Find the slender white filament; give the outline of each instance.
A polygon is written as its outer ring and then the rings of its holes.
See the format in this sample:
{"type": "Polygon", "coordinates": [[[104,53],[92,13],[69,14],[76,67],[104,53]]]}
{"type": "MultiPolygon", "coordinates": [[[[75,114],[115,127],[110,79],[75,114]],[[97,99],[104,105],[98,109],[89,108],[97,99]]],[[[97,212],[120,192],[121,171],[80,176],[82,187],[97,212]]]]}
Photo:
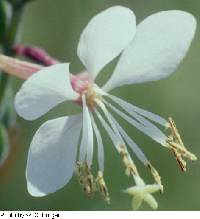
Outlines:
{"type": "Polygon", "coordinates": [[[86,104],[85,95],[82,96],[83,110],[83,120],[82,137],[80,147],[80,149],[79,160],[82,164],[85,160],[86,158],[87,164],[90,166],[92,164],[93,154],[93,132],[91,120],[88,108],[86,104]]]}
{"type": "Polygon", "coordinates": [[[111,139],[113,143],[113,144],[116,148],[117,150],[119,149],[119,145],[122,144],[121,139],[118,138],[118,136],[116,136],[114,132],[103,118],[100,113],[96,110],[95,111],[95,112],[102,125],[111,139]]]}
{"type": "Polygon", "coordinates": [[[120,134],[115,124],[111,118],[111,116],[109,112],[107,110],[103,102],[102,102],[98,100],[96,101],[98,105],[102,110],[105,116],[109,122],[113,130],[117,136],[120,140],[122,143],[123,141],[123,139],[122,139],[120,134]]]}
{"type": "Polygon", "coordinates": [[[121,135],[124,139],[125,141],[133,151],[141,162],[145,164],[143,165],[147,165],[149,162],[147,158],[143,152],[139,147],[128,135],[124,130],[119,124],[114,117],[110,114],[111,118],[114,122],[117,128],[121,135]]]}
{"type": "Polygon", "coordinates": [[[102,140],[100,132],[93,117],[92,113],[90,113],[90,117],[91,117],[92,124],[94,131],[97,141],[98,153],[97,151],[98,160],[99,170],[103,172],[104,170],[104,149],[102,140]]]}
{"type": "MultiPolygon", "coordinates": [[[[145,129],[148,130],[152,133],[154,133],[155,136],[161,136],[166,135],[163,132],[152,123],[146,119],[142,116],[141,116],[133,111],[129,112],[131,111],[125,107],[127,106],[121,106],[118,102],[118,106],[119,104],[132,118],[133,116],[134,121],[137,122],[137,121],[140,123],[137,123],[143,125],[143,128],[147,128],[145,129]]],[[[107,102],[104,98],[103,102],[110,106],[111,104],[107,102]]],[[[141,127],[142,129],[142,126],[141,127]]]]}
{"type": "Polygon", "coordinates": [[[129,123],[134,126],[138,129],[157,142],[164,146],[166,146],[166,142],[167,136],[157,128],[158,129],[153,128],[149,128],[143,125],[132,118],[119,110],[115,107],[111,105],[111,104],[104,100],[105,103],[115,112],[123,118],[129,123]]]}
{"type": "Polygon", "coordinates": [[[129,111],[131,113],[135,112],[149,119],[150,120],[155,122],[165,127],[166,129],[168,126],[168,121],[163,118],[153,113],[146,110],[140,108],[125,101],[115,96],[109,94],[105,95],[108,97],[118,104],[127,111],[129,111]]]}

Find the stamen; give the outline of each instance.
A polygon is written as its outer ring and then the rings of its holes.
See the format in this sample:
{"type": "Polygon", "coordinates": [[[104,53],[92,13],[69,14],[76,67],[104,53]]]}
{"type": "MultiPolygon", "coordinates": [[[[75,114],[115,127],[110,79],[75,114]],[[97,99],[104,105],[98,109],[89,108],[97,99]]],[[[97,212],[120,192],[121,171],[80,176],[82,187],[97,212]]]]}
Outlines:
{"type": "Polygon", "coordinates": [[[113,131],[105,121],[97,110],[95,110],[95,112],[97,115],[97,116],[108,133],[116,148],[122,157],[122,160],[126,168],[125,172],[127,176],[134,175],[138,175],[138,172],[136,167],[127,150],[124,142],[115,124],[115,122],[112,118],[111,114],[108,113],[105,108],[101,105],[103,109],[101,110],[103,110],[111,125],[115,132],[115,134],[113,131]]]}
{"type": "Polygon", "coordinates": [[[187,171],[186,170],[186,163],[182,158],[180,153],[178,153],[178,151],[176,149],[172,148],[171,149],[175,157],[178,164],[183,172],[187,171]]]}
{"type": "Polygon", "coordinates": [[[102,171],[98,171],[98,174],[96,179],[96,183],[99,190],[105,202],[108,202],[106,203],[110,204],[110,198],[108,190],[103,176],[103,172],[102,171]]]}
{"type": "Polygon", "coordinates": [[[122,143],[120,139],[118,138],[110,127],[107,123],[103,118],[100,113],[96,110],[93,112],[95,112],[102,125],[108,134],[112,141],[114,146],[115,146],[117,150],[119,149],[119,145],[122,143]]]}
{"type": "Polygon", "coordinates": [[[175,124],[174,120],[170,117],[168,118],[169,124],[169,128],[171,129],[172,135],[178,143],[184,147],[185,147],[178,131],[175,124]]]}
{"type": "Polygon", "coordinates": [[[119,132],[113,120],[111,115],[106,108],[102,101],[96,100],[96,101],[98,105],[102,110],[104,114],[109,122],[113,130],[121,142],[123,142],[123,141],[119,132]]]}
{"type": "Polygon", "coordinates": [[[161,178],[157,170],[153,167],[151,163],[149,162],[147,166],[150,170],[152,175],[154,178],[155,182],[159,185],[160,185],[161,189],[161,193],[163,193],[163,187],[162,183],[161,178]]]}
{"type": "Polygon", "coordinates": [[[109,103],[107,101],[103,100],[106,104],[107,105],[115,112],[123,118],[129,123],[133,126],[135,126],[137,129],[141,131],[148,136],[157,142],[161,144],[161,145],[166,147],[166,141],[167,137],[160,129],[151,127],[151,128],[146,127],[131,117],[127,115],[113,106],[109,103]]]}
{"type": "Polygon", "coordinates": [[[127,150],[125,146],[126,145],[120,145],[119,150],[120,155],[122,156],[122,160],[124,164],[126,169],[125,172],[127,176],[134,175],[139,175],[136,167],[127,150]]]}
{"type": "Polygon", "coordinates": [[[91,112],[90,115],[91,118],[92,124],[94,131],[97,141],[98,152],[97,156],[98,154],[98,162],[99,168],[103,173],[104,167],[104,149],[102,140],[100,132],[97,126],[93,116],[91,112]]]}
{"type": "MultiPolygon", "coordinates": [[[[114,118],[107,110],[105,106],[102,102],[97,100],[97,103],[104,113],[112,128],[112,130],[109,126],[101,116],[95,109],[95,113],[96,112],[98,117],[102,123],[105,129],[110,133],[111,139],[113,138],[113,142],[115,142],[117,137],[119,143],[120,143],[117,148],[119,153],[122,157],[123,164],[124,164],[126,169],[125,170],[126,175],[130,176],[131,174],[137,181],[139,174],[135,165],[133,161],[128,152],[122,137],[127,141],[129,141],[129,142],[138,155],[142,162],[144,162],[145,166],[148,166],[156,182],[159,186],[160,187],[160,191],[163,192],[163,186],[161,182],[161,178],[158,173],[156,169],[152,166],[143,153],[134,142],[132,142],[128,135],[128,138],[126,133],[114,118]]],[[[113,106],[103,99],[103,103],[104,102],[108,105],[116,112],[116,111],[125,115],[120,111],[114,108],[113,106]]]]}
{"type": "Polygon", "coordinates": [[[189,159],[190,160],[197,160],[197,158],[194,154],[189,151],[184,147],[181,147],[183,146],[174,142],[169,139],[168,141],[167,139],[167,142],[172,149],[176,150],[183,156],[189,159]]]}
{"type": "Polygon", "coordinates": [[[92,164],[93,154],[93,131],[92,127],[91,120],[88,108],[86,104],[85,95],[82,95],[83,109],[83,120],[82,137],[80,147],[79,161],[82,163],[83,163],[86,157],[88,165],[90,165],[92,164]]]}
{"type": "Polygon", "coordinates": [[[148,160],[145,155],[139,147],[133,141],[127,134],[115,119],[111,116],[112,119],[115,123],[120,133],[125,140],[126,142],[132,149],[135,153],[136,155],[144,164],[146,166],[150,169],[151,173],[153,176],[156,183],[160,185],[162,189],[161,192],[163,192],[163,186],[161,180],[161,178],[158,172],[157,171],[148,160]]]}
{"type": "Polygon", "coordinates": [[[124,130],[119,124],[114,117],[110,114],[110,115],[112,119],[115,123],[116,126],[119,131],[119,132],[124,139],[127,144],[133,151],[141,162],[145,164],[143,165],[147,165],[149,162],[146,156],[140,148],[128,135],[124,130]]]}
{"type": "Polygon", "coordinates": [[[147,118],[152,121],[157,123],[165,127],[168,127],[168,123],[165,119],[160,116],[157,115],[153,113],[138,107],[123,100],[115,96],[108,94],[103,94],[105,95],[119,105],[126,111],[132,113],[136,113],[147,118]]]}
{"type": "Polygon", "coordinates": [[[95,190],[95,188],[93,180],[93,176],[89,167],[85,161],[82,165],[80,162],[77,162],[76,169],[76,173],[79,179],[79,182],[83,189],[83,190],[87,195],[87,196],[91,197],[93,194],[95,190]]]}
{"type": "Polygon", "coordinates": [[[182,139],[181,138],[177,128],[176,127],[174,120],[171,117],[168,119],[169,123],[169,127],[171,132],[167,140],[166,141],[167,145],[172,151],[182,171],[186,171],[186,163],[183,159],[182,156],[187,158],[190,160],[197,160],[197,157],[189,151],[187,149],[183,143],[182,139]]]}
{"type": "Polygon", "coordinates": [[[95,90],[93,86],[94,85],[89,85],[85,91],[86,100],[88,107],[92,110],[94,110],[94,107],[95,109],[97,105],[96,100],[101,100],[101,95],[98,94],[95,90]]]}

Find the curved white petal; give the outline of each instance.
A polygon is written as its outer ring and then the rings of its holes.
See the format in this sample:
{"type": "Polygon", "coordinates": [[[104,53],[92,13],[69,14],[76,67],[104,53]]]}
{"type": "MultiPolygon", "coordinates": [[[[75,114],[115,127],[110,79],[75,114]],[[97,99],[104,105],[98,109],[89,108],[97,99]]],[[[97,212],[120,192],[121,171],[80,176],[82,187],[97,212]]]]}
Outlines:
{"type": "Polygon", "coordinates": [[[78,140],[80,135],[80,131],[82,123],[82,118],[79,114],[75,116],[63,117],[56,119],[50,120],[43,124],[39,129],[34,136],[30,146],[28,157],[26,173],[27,185],[29,193],[33,196],[44,196],[48,194],[56,191],[66,185],[73,175],[75,164],[77,148],[78,140]]]}
{"type": "Polygon", "coordinates": [[[135,15],[130,9],[123,7],[119,6],[115,6],[108,9],[104,11],[92,18],[82,33],[80,39],[77,52],[80,59],[94,79],[101,69],[113,59],[120,54],[121,51],[128,45],[135,35],[136,27],[135,15]]]}
{"type": "Polygon", "coordinates": [[[113,74],[110,79],[104,87],[106,91],[125,84],[133,84],[162,79],[172,73],[185,55],[193,39],[196,27],[196,20],[192,15],[186,12],[173,10],[175,11],[165,11],[154,14],[146,18],[142,23],[138,25],[137,32],[134,39],[123,53],[113,74]]]}
{"type": "Polygon", "coordinates": [[[15,100],[15,107],[18,114],[22,117],[28,120],[33,120],[38,118],[60,103],[69,100],[74,100],[78,98],[78,94],[72,89],[69,76],[69,64],[68,63],[64,64],[57,64],[43,69],[38,72],[30,77],[27,81],[26,80],[17,94],[15,100]]]}

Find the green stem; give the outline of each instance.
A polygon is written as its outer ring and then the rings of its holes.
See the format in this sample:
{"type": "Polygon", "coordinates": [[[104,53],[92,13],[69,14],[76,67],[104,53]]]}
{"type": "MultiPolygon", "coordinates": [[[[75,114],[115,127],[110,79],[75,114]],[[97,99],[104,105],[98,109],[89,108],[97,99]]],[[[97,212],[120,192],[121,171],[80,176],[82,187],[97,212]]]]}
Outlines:
{"type": "MultiPolygon", "coordinates": [[[[13,55],[13,51],[12,48],[15,43],[17,32],[20,22],[24,7],[24,4],[23,4],[16,6],[17,5],[12,5],[12,12],[11,21],[4,36],[3,42],[3,46],[2,44],[4,54],[11,56],[13,55]]],[[[9,75],[2,73],[0,79],[0,103],[1,103],[4,96],[5,92],[9,79],[9,75]]]]}
{"type": "Polygon", "coordinates": [[[23,10],[24,7],[22,6],[20,7],[13,7],[12,10],[12,15],[10,25],[7,30],[7,33],[4,39],[3,46],[4,53],[7,55],[13,55],[13,51],[12,48],[15,42],[17,34],[17,32],[21,18],[23,10]]]}

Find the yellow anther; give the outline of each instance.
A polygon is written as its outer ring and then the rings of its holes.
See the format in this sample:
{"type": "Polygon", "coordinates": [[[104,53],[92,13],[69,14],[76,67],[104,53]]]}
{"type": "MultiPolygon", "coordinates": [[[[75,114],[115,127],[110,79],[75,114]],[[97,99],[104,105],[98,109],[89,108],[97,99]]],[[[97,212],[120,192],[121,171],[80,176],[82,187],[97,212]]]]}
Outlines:
{"type": "Polygon", "coordinates": [[[110,204],[110,198],[109,194],[105,181],[103,177],[103,173],[100,171],[98,171],[98,174],[96,179],[96,183],[99,190],[105,202],[108,202],[106,203],[110,204]]]}
{"type": "Polygon", "coordinates": [[[127,150],[124,144],[123,146],[122,143],[119,147],[119,152],[122,157],[122,160],[124,164],[126,169],[125,171],[126,175],[130,176],[131,175],[138,175],[138,172],[136,167],[127,150]]]}
{"type": "Polygon", "coordinates": [[[161,178],[157,170],[153,167],[151,163],[148,163],[147,166],[150,170],[152,175],[154,178],[155,182],[159,185],[160,185],[161,191],[162,194],[163,192],[163,187],[162,183],[161,178]]]}
{"type": "Polygon", "coordinates": [[[87,105],[90,109],[94,109],[97,105],[96,99],[97,100],[98,99],[101,99],[101,96],[98,94],[97,94],[92,85],[88,85],[87,89],[84,91],[86,98],[87,105]]]}
{"type": "Polygon", "coordinates": [[[95,190],[93,179],[93,176],[90,169],[87,164],[87,163],[80,164],[78,161],[76,167],[76,172],[79,179],[79,183],[80,183],[82,187],[84,192],[89,196],[92,196],[95,190]]]}
{"type": "Polygon", "coordinates": [[[174,120],[170,117],[168,119],[170,128],[172,133],[171,132],[173,139],[176,141],[174,142],[178,142],[182,147],[185,147],[179,133],[177,128],[176,127],[174,120]]]}
{"type": "Polygon", "coordinates": [[[187,158],[190,160],[197,160],[197,157],[193,154],[187,150],[187,149],[184,145],[174,121],[170,116],[168,120],[169,122],[169,127],[171,132],[169,136],[169,137],[166,142],[168,147],[171,149],[182,171],[186,171],[186,163],[183,159],[182,156],[187,158]]]}

